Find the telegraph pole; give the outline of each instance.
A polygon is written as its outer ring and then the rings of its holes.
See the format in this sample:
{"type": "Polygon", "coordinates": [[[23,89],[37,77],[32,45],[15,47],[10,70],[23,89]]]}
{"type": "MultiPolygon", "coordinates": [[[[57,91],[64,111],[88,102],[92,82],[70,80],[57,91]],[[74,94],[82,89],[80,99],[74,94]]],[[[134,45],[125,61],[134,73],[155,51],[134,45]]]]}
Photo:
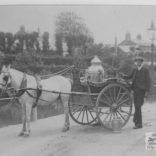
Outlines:
{"type": "Polygon", "coordinates": [[[151,33],[151,39],[150,37],[151,43],[151,64],[152,74],[152,78],[154,75],[154,48],[155,50],[154,46],[155,48],[154,44],[155,38],[155,33],[156,29],[152,20],[150,27],[151,28],[146,29],[151,33]]]}
{"type": "Polygon", "coordinates": [[[116,50],[118,50],[117,41],[117,37],[115,37],[115,51],[116,57],[118,55],[118,51],[116,50]]]}
{"type": "Polygon", "coordinates": [[[117,45],[117,37],[115,37],[114,42],[114,53],[112,59],[112,67],[114,67],[115,56],[117,56],[117,50],[118,46],[117,45]]]}
{"type": "Polygon", "coordinates": [[[152,20],[150,27],[151,28],[146,29],[149,31],[151,38],[150,36],[151,44],[151,69],[152,83],[151,91],[151,95],[153,95],[153,87],[154,73],[154,51],[155,47],[154,49],[155,34],[156,29],[152,20]]]}

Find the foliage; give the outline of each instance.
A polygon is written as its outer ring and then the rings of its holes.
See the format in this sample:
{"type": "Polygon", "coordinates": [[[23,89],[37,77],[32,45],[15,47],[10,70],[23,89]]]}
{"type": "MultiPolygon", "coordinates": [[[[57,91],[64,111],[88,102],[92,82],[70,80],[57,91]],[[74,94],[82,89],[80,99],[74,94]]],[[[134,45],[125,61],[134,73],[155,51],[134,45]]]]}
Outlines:
{"type": "Polygon", "coordinates": [[[58,55],[62,55],[63,53],[62,42],[62,38],[60,34],[58,33],[56,33],[55,36],[55,42],[56,50],[58,55]]]}
{"type": "Polygon", "coordinates": [[[56,41],[56,48],[59,48],[60,48],[61,44],[60,42],[63,42],[63,41],[67,44],[68,48],[68,51],[71,56],[73,47],[82,46],[84,47],[88,40],[88,39],[92,38],[88,28],[87,27],[84,22],[83,19],[76,14],[72,12],[63,12],[57,16],[56,24],[55,37],[56,41]],[[58,44],[57,44],[58,42],[60,43],[58,44]],[[58,39],[59,41],[57,41],[58,39]],[[57,46],[59,45],[59,47],[57,46]]]}
{"type": "Polygon", "coordinates": [[[59,55],[51,57],[47,57],[41,58],[44,63],[44,65],[55,65],[53,66],[62,65],[71,65],[72,63],[72,57],[68,56],[70,57],[57,56],[59,55]]]}
{"type": "Polygon", "coordinates": [[[35,50],[33,51],[39,52],[43,51],[45,52],[50,51],[49,44],[49,33],[47,32],[45,32],[41,35],[40,36],[38,29],[37,31],[27,32],[24,26],[21,26],[19,30],[14,34],[10,32],[0,32],[0,51],[1,51],[6,54],[16,54],[21,53],[25,50],[30,51],[35,50]]]}
{"type": "Polygon", "coordinates": [[[7,53],[11,53],[11,51],[15,50],[13,49],[14,47],[13,48],[14,41],[14,37],[12,33],[8,32],[5,34],[5,37],[7,42],[6,47],[6,51],[7,53]]]}
{"type": "Polygon", "coordinates": [[[107,49],[105,52],[103,44],[95,44],[97,43],[93,44],[90,46],[88,47],[90,48],[88,48],[86,53],[87,57],[92,57],[96,55],[100,57],[102,56],[105,57],[106,55],[106,57],[110,56],[110,53],[107,52],[107,49]]]}
{"type": "Polygon", "coordinates": [[[43,64],[40,58],[36,57],[36,52],[32,51],[24,51],[23,53],[19,53],[16,57],[14,62],[13,63],[13,67],[14,65],[16,69],[20,69],[19,68],[23,70],[23,72],[30,72],[30,71],[34,73],[39,72],[40,70],[39,66],[40,67],[43,64]]]}
{"type": "Polygon", "coordinates": [[[49,33],[48,32],[44,32],[42,36],[42,42],[43,48],[43,52],[45,52],[49,51],[49,33]]]}
{"type": "Polygon", "coordinates": [[[134,68],[133,60],[131,58],[127,57],[127,58],[122,59],[119,66],[119,71],[123,72],[124,74],[129,75],[132,73],[132,69],[134,68]]]}
{"type": "Polygon", "coordinates": [[[5,33],[4,32],[0,32],[0,51],[5,51],[5,33]]]}

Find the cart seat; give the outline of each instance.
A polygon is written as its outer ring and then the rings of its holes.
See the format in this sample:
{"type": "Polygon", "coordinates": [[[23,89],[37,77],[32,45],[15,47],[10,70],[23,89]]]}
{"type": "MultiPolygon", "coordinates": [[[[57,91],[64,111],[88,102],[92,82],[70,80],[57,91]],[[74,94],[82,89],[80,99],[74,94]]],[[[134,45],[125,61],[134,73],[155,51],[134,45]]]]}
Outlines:
{"type": "Polygon", "coordinates": [[[89,86],[91,93],[99,93],[106,85],[105,81],[106,83],[105,79],[103,82],[97,82],[87,81],[87,79],[80,79],[81,81],[81,85],[84,87],[88,88],[89,86]]]}
{"type": "Polygon", "coordinates": [[[89,81],[85,78],[80,78],[81,85],[85,86],[90,85],[88,86],[101,87],[105,86],[105,84],[106,80],[104,80],[101,82],[95,82],[89,81]]]}

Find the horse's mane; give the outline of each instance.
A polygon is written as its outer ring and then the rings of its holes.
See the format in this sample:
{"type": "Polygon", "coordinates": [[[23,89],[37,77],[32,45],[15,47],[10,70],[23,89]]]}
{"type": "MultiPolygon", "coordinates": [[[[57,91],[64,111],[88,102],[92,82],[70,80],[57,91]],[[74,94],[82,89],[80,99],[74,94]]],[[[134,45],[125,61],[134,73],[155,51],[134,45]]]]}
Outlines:
{"type": "Polygon", "coordinates": [[[14,71],[20,74],[24,73],[14,68],[10,68],[11,73],[13,71],[14,71]]]}
{"type": "Polygon", "coordinates": [[[11,72],[16,72],[18,74],[23,76],[23,74],[26,74],[27,76],[33,78],[31,77],[35,77],[34,76],[26,73],[18,70],[14,68],[10,68],[10,72],[13,73],[11,72]]]}

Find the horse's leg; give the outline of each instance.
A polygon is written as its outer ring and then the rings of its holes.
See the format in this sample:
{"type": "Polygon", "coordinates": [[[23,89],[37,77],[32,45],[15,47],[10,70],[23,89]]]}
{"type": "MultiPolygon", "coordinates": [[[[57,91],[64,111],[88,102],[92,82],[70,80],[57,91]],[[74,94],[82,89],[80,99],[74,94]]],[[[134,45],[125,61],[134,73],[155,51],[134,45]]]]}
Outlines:
{"type": "Polygon", "coordinates": [[[37,107],[33,108],[32,109],[32,120],[33,122],[37,121],[37,107]]]}
{"type": "Polygon", "coordinates": [[[24,135],[26,137],[28,137],[30,134],[30,125],[31,115],[32,105],[30,103],[26,103],[25,107],[26,105],[26,129],[24,135]]]}
{"type": "Polygon", "coordinates": [[[64,126],[62,130],[62,132],[65,132],[69,130],[70,128],[69,114],[69,110],[68,106],[69,96],[64,96],[62,97],[61,98],[61,99],[64,109],[65,121],[64,126]]]}
{"type": "Polygon", "coordinates": [[[21,104],[22,110],[22,121],[23,125],[22,130],[19,134],[19,136],[23,136],[26,130],[26,109],[24,104],[23,103],[21,104]]]}

